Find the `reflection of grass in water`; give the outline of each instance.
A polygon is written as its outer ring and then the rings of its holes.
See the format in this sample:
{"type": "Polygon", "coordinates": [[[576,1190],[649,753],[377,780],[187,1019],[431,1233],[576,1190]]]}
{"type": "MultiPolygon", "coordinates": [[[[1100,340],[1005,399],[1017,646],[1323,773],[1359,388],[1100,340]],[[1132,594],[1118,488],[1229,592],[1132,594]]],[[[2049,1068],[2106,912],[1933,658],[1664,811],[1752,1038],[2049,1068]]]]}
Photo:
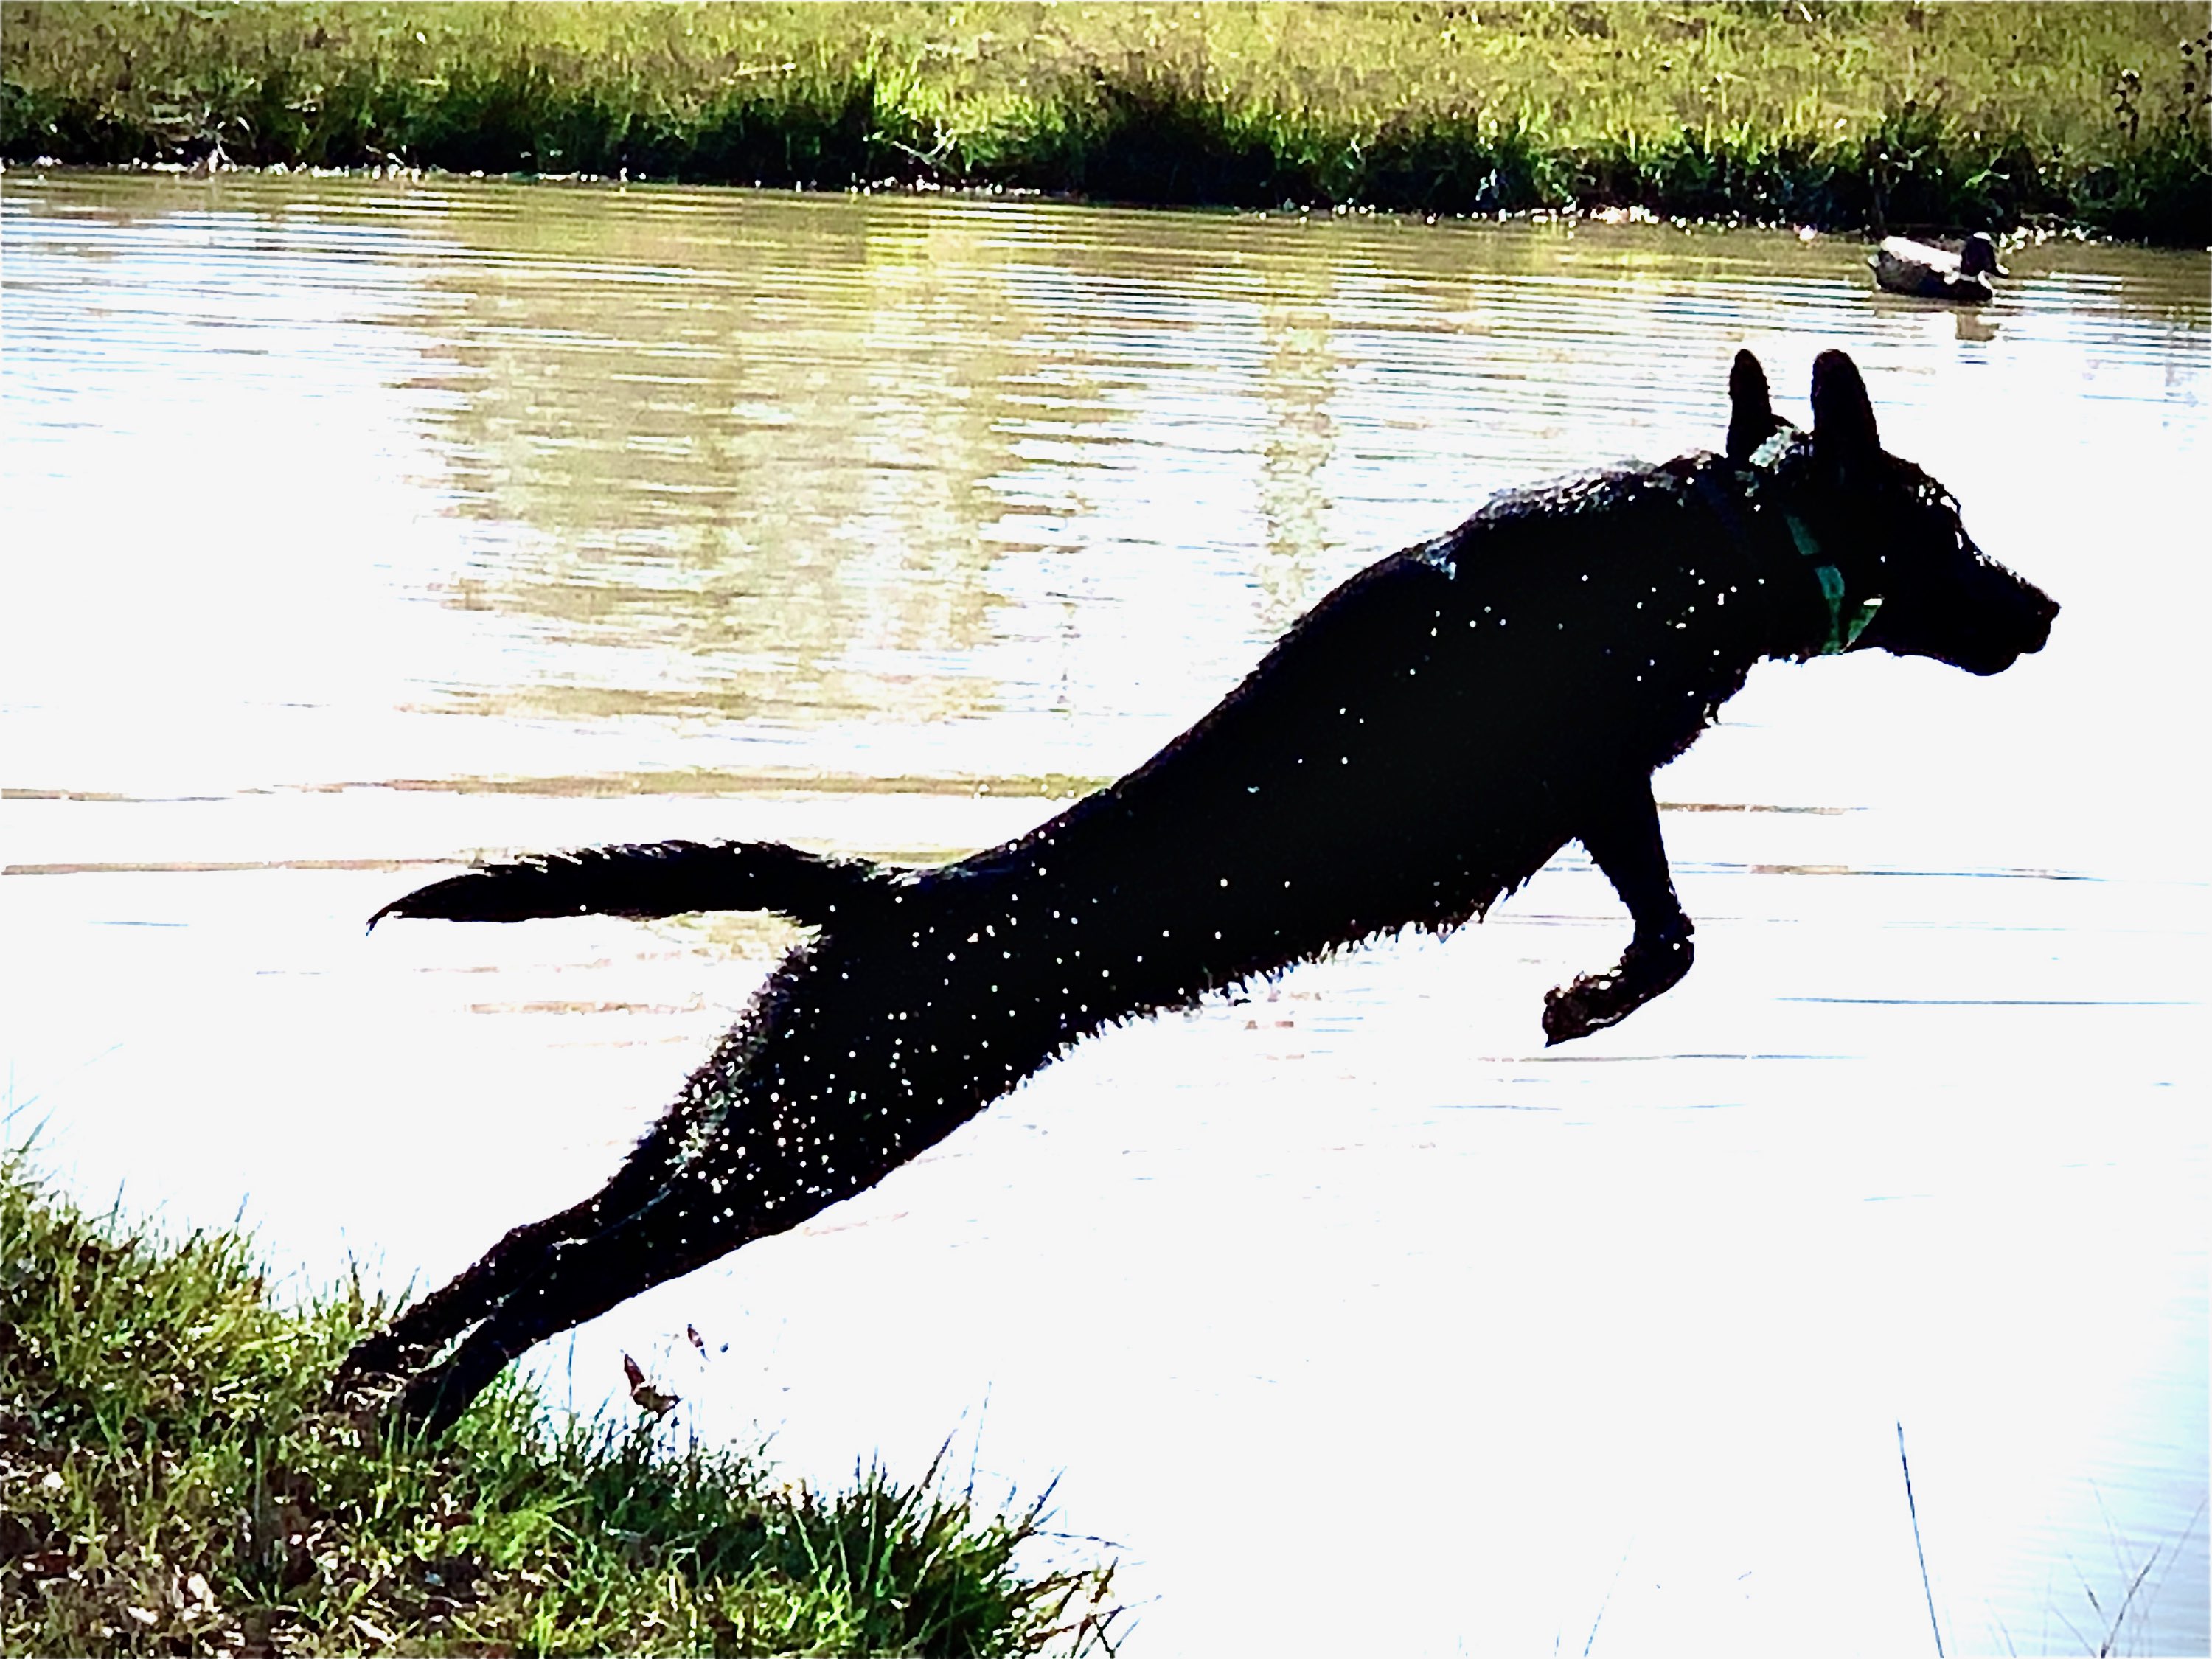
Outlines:
{"type": "Polygon", "coordinates": [[[2183,1534],[2170,1547],[2154,1548],[2138,1569],[2125,1579],[2124,1587],[2113,1607],[2108,1608],[2083,1576],[2079,1587],[2103,1633],[2086,1632],[2061,1613],[2061,1620],[2083,1645],[2083,1651],[2097,1654],[2100,1658],[2130,1651],[2148,1651],[2136,1648],[2132,1640],[2123,1646],[2123,1632],[2129,1631],[2131,1613],[2139,1626],[2143,1623],[2168,1571],[2191,1539],[2206,1506],[2201,1499],[2183,1534]],[[2159,1577],[2146,1593],[2146,1585],[2155,1568],[2159,1577]]]}
{"type": "Polygon", "coordinates": [[[335,1363],[380,1310],[354,1291],[289,1312],[273,1306],[240,1237],[202,1235],[163,1246],[90,1219],[39,1188],[14,1158],[0,1162],[0,1652],[574,1652],[813,1651],[999,1654],[1103,1647],[1110,1571],[1022,1577],[1010,1558],[1041,1529],[1041,1509],[994,1518],[928,1476],[909,1487],[872,1469],[839,1495],[785,1488],[750,1456],[668,1447],[650,1430],[544,1429],[539,1401],[512,1382],[485,1396],[441,1447],[383,1443],[317,1410],[335,1363]]]}
{"type": "MultiPolygon", "coordinates": [[[[2081,1651],[2105,1659],[2119,1654],[2156,1650],[2137,1644],[2150,1639],[2144,1627],[2170,1570],[2192,1540],[2207,1508],[2202,1498],[2179,1535],[2169,1545],[2153,1548],[2131,1574],[2124,1541],[2113,1534],[2114,1559],[2121,1575],[2118,1595],[2100,1598],[2085,1574],[2075,1565],[2080,1590],[2090,1610],[2087,1630],[2061,1609],[2054,1608],[2054,1613],[2081,1646],[2081,1651]]],[[[2011,1638],[2000,1624],[1999,1632],[2012,1651],[2011,1638]]]]}
{"type": "MultiPolygon", "coordinates": [[[[2132,1613],[2140,1626],[2182,1550],[2187,1547],[2206,1510],[2206,1501],[2201,1498],[2180,1534],[2169,1546],[2155,1547],[2131,1574],[2127,1573],[2128,1560],[2122,1540],[2113,1535],[2114,1555],[2124,1577],[2124,1588],[2113,1607],[2109,1610],[2083,1575],[2079,1587],[2103,1632],[2086,1632],[2061,1609],[2052,1609],[2087,1653],[2106,1658],[2125,1650],[2119,1645],[2132,1613]],[[2157,1581],[2150,1583],[2153,1570],[2159,1570],[2157,1581]]],[[[1918,1565],[1937,1654],[1945,1652],[1920,1527],[1901,1420],[1897,1426],[1900,1462],[1918,1565]]],[[[1999,1622],[1998,1628],[2008,1652],[2015,1650],[2011,1637],[1999,1622]]]]}
{"type": "Polygon", "coordinates": [[[1461,210],[1601,204],[1839,225],[2008,223],[2025,214],[2057,213],[2124,234],[2203,244],[2210,219],[2202,7],[2179,4],[1853,4],[1820,0],[1691,8],[1478,3],[1182,7],[1015,4],[200,8],[10,4],[1,38],[8,156],[117,161],[202,150],[217,135],[238,160],[358,164],[391,156],[458,169],[611,173],[838,186],[888,178],[1076,190],[1123,200],[1272,205],[1283,200],[1461,210]]]}
{"type": "Polygon", "coordinates": [[[690,769],[646,772],[494,778],[480,777],[384,781],[373,785],[337,784],[303,787],[325,791],[369,787],[420,792],[569,797],[668,795],[744,796],[785,793],[814,793],[1071,800],[1103,787],[1113,780],[1057,773],[993,775],[874,775],[806,769],[690,769]]]}
{"type": "MultiPolygon", "coordinates": [[[[2072,1617],[2063,1606],[2053,1604],[2048,1614],[2063,1626],[2082,1654],[2106,1659],[2124,1654],[2165,1652],[2149,1633],[2149,1615],[2169,1571],[2195,1534],[2206,1508],[2202,1499],[2182,1533],[2171,1545],[2154,1547],[2131,1573],[2118,1553],[2123,1540],[2113,1539],[2119,1573],[2101,1598],[2077,1563],[2069,1562],[2076,1572],[2079,1591],[2089,1612],[2072,1617]]],[[[1991,1619],[2006,1652],[2021,1651],[2002,1620],[1991,1619]]],[[[1939,1626],[1936,1640],[1939,1653],[1943,1651],[1939,1626]]]]}

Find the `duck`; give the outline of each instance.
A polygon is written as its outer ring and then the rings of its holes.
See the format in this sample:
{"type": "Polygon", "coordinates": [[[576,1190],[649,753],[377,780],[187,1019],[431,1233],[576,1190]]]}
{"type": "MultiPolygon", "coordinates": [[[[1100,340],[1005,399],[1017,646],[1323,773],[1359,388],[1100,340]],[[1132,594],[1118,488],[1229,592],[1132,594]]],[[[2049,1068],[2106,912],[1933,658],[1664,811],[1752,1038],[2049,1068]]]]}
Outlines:
{"type": "Polygon", "coordinates": [[[1986,233],[1978,233],[1968,238],[1959,253],[1899,237],[1886,238],[1869,260],[1879,288],[1891,292],[1966,304],[1984,304],[1995,296],[1989,276],[2010,275],[1998,262],[1995,240],[1986,233]]]}

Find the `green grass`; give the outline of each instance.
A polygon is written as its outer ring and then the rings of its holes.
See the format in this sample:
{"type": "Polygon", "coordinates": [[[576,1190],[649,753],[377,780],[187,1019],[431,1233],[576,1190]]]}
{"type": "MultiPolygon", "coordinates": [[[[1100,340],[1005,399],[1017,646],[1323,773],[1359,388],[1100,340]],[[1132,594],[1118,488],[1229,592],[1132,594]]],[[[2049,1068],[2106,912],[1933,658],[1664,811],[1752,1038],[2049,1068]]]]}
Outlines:
{"type": "Polygon", "coordinates": [[[340,1356],[380,1311],[353,1291],[292,1310],[273,1303],[241,1237],[204,1234],[164,1244],[84,1214],[37,1186],[16,1158],[0,1162],[0,1651],[13,1653],[902,1653],[1000,1655],[1108,1650],[1109,1570],[1024,1576],[1012,1557],[1041,1528],[1041,1510],[993,1517],[929,1475],[907,1486],[873,1469],[836,1496],[784,1487],[751,1456],[667,1445],[666,1431],[549,1426],[539,1401],[510,1381],[484,1397],[441,1446],[394,1442],[321,1411],[322,1392],[340,1356]]]}
{"type": "Polygon", "coordinates": [[[2212,243],[2212,143],[2208,143],[2205,9],[2198,3],[1894,3],[1888,0],[1746,0],[1745,3],[1031,4],[93,4],[54,3],[0,7],[0,149],[10,161],[149,162],[204,155],[217,138],[237,161],[637,176],[842,188],[884,183],[1025,188],[1157,204],[1360,205],[1445,212],[1634,206],[1667,216],[1787,221],[1837,228],[2002,227],[2035,217],[2179,245],[2212,243]]]}

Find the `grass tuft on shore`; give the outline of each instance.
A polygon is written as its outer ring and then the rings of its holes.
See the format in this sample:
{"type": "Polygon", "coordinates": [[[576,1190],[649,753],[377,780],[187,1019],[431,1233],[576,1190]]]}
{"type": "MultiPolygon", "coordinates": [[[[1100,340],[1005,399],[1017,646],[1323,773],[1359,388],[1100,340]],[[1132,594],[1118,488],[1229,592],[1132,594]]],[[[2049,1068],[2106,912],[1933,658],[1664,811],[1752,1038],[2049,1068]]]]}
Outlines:
{"type": "Polygon", "coordinates": [[[1011,1517],[988,1515],[930,1472],[912,1486],[872,1468],[842,1494],[787,1488],[752,1456],[669,1443],[651,1428],[550,1427],[540,1401],[510,1379],[483,1397],[443,1444],[397,1441],[321,1412],[322,1394],[341,1355],[385,1311],[354,1289],[291,1310],[273,1303],[245,1239],[229,1233],[161,1242],[54,1197],[13,1157],[0,1164],[0,1650],[10,1653],[789,1653],[981,1655],[1109,1651],[1111,1568],[1024,1576],[1012,1558],[1042,1525],[1042,1503],[1011,1517]]]}
{"type": "Polygon", "coordinates": [[[1447,213],[1635,207],[1662,216],[1788,222],[1838,229],[2002,228],[2033,218],[2178,246],[2212,244],[2211,36],[2201,4],[1987,0],[1973,5],[1771,0],[1662,8],[1540,0],[1332,4],[747,3],[185,5],[13,0],[0,9],[0,151],[10,163],[148,164],[223,155],[241,163],[601,175],[845,189],[888,184],[1030,189],[1143,204],[1374,207],[1447,213]]]}

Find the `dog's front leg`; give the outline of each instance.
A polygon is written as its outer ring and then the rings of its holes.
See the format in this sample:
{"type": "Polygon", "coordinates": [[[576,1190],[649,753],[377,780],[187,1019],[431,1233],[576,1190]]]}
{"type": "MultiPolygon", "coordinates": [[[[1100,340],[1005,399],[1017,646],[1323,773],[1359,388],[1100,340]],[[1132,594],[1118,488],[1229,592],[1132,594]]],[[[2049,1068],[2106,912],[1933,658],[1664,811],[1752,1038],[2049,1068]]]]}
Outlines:
{"type": "Polygon", "coordinates": [[[1648,775],[1634,781],[1579,824],[1577,836],[1631,912],[1635,933],[1619,964],[1606,972],[1579,976],[1571,985],[1549,991],[1542,1022],[1548,1044],[1560,1043],[1613,1024],[1682,979],[1693,961],[1692,927],[1674,892],[1648,775]]]}

